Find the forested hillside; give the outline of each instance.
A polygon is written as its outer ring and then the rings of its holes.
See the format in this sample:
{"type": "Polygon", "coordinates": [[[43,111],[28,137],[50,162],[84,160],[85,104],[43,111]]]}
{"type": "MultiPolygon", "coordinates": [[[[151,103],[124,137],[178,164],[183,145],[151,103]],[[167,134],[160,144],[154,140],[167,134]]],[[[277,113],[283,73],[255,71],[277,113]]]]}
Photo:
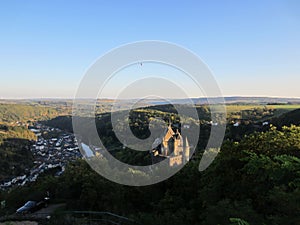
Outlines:
{"type": "Polygon", "coordinates": [[[31,141],[36,139],[35,135],[25,127],[19,126],[12,126],[0,124],[0,180],[2,181],[6,178],[22,174],[26,171],[26,169],[30,168],[33,162],[32,155],[30,151],[30,147],[31,141]]]}
{"type": "Polygon", "coordinates": [[[298,109],[284,114],[278,117],[273,119],[271,122],[276,125],[279,126],[288,126],[292,124],[296,125],[300,125],[300,109],[298,109]]]}
{"type": "Polygon", "coordinates": [[[53,118],[60,115],[61,114],[66,114],[66,112],[62,112],[59,108],[55,108],[46,106],[22,104],[0,104],[0,122],[5,123],[12,123],[23,122],[40,120],[53,118]]]}
{"type": "MultiPolygon", "coordinates": [[[[67,203],[64,210],[78,210],[107,211],[131,218],[143,225],[162,224],[169,225],[209,225],[213,224],[228,225],[237,225],[239,221],[246,221],[251,225],[298,225],[300,220],[300,173],[300,126],[289,125],[298,119],[298,110],[280,116],[283,122],[286,117],[294,120],[280,124],[289,126],[262,125],[260,121],[244,121],[238,126],[229,125],[227,130],[226,137],[219,154],[210,166],[204,172],[199,172],[198,167],[205,141],[209,135],[211,123],[202,121],[199,144],[196,155],[179,173],[165,181],[154,185],[143,187],[132,187],[116,184],[103,178],[91,169],[85,161],[79,160],[68,165],[63,175],[59,177],[48,175],[40,176],[37,182],[25,187],[14,189],[10,193],[2,192],[0,196],[7,201],[7,206],[3,213],[11,213],[21,204],[41,193],[49,190],[54,201],[67,203]],[[233,138],[238,134],[240,135],[239,139],[233,138]]],[[[112,154],[119,160],[136,165],[141,165],[149,163],[146,153],[134,153],[121,145],[115,137],[112,130],[109,112],[97,116],[96,121],[98,131],[105,144],[116,147],[112,154]]],[[[129,121],[133,132],[139,137],[147,136],[149,120],[152,115],[160,116],[166,121],[179,122],[175,112],[170,108],[157,108],[137,109],[132,111],[129,121]]],[[[70,131],[72,131],[72,119],[68,115],[50,120],[46,124],[70,131]]],[[[50,219],[49,224],[70,224],[60,213],[50,219]]],[[[83,118],[83,126],[87,126],[94,121],[89,118],[83,118]]],[[[85,139],[90,135],[86,133],[85,139]]]]}
{"type": "MultiPolygon", "coordinates": [[[[66,210],[89,210],[114,212],[134,219],[142,224],[191,225],[199,224],[204,225],[219,224],[224,225],[232,223],[229,218],[240,218],[254,225],[272,224],[277,225],[297,225],[300,219],[300,210],[299,206],[300,196],[300,173],[300,161],[299,157],[300,147],[300,127],[291,126],[280,131],[273,127],[269,132],[255,133],[244,138],[240,143],[225,142],[219,154],[211,166],[203,172],[198,171],[199,160],[191,161],[175,176],[159,184],[143,187],[129,187],[116,184],[103,178],[92,170],[83,160],[70,164],[64,174],[57,179],[51,176],[40,178],[37,183],[28,188],[16,189],[5,197],[12,210],[16,201],[25,201],[31,196],[44,190],[49,190],[54,198],[67,203],[66,210]]],[[[53,217],[52,224],[65,223],[64,217],[53,217]]]]}

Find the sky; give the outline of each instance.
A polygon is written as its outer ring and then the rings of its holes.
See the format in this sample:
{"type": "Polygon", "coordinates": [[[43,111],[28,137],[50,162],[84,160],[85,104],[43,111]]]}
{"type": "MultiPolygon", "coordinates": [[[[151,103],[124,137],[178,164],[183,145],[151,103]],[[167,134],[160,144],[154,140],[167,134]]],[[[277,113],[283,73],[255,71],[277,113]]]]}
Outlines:
{"type": "MultiPolygon", "coordinates": [[[[59,1],[55,0],[47,1],[33,1],[1,0],[0,8],[0,98],[73,98],[82,79],[90,66],[101,56],[112,49],[124,44],[144,40],[161,40],[177,44],[190,50],[199,56],[212,72],[224,96],[267,96],[300,97],[300,2],[296,0],[265,0],[241,1],[237,0],[187,1],[160,1],[156,0],[146,1],[103,1],[59,1]]],[[[119,74],[123,79],[117,79],[105,88],[104,97],[114,97],[117,90],[124,88],[124,82],[129,76],[129,72],[136,73],[132,75],[137,79],[146,75],[161,76],[173,82],[176,71],[166,68],[158,71],[157,66],[153,65],[144,71],[133,69],[119,74]]],[[[190,97],[197,97],[203,94],[187,81],[185,89],[190,97]]],[[[183,79],[175,82],[180,84],[185,83],[183,79]]],[[[139,96],[144,93],[140,89],[139,96]]]]}

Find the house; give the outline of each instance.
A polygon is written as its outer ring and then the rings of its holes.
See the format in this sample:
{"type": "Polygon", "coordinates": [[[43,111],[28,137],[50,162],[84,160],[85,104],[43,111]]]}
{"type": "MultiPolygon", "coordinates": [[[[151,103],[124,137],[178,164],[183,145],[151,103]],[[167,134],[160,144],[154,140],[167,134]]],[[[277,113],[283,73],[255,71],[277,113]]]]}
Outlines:
{"type": "Polygon", "coordinates": [[[234,127],[238,127],[240,124],[240,122],[237,122],[233,124],[234,127]]]}
{"type": "Polygon", "coordinates": [[[218,123],[216,122],[210,121],[210,124],[213,126],[218,126],[218,123]]]}

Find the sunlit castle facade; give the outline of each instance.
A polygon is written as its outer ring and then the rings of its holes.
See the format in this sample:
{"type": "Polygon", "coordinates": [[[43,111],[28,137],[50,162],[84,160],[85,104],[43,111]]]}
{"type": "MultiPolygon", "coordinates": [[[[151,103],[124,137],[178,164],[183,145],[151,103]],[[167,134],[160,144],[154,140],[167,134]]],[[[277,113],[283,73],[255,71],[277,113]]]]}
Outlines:
{"type": "Polygon", "coordinates": [[[173,166],[180,165],[190,160],[190,148],[187,137],[183,138],[181,134],[179,132],[177,128],[176,132],[174,132],[170,124],[167,129],[164,136],[161,138],[157,138],[153,144],[152,146],[151,155],[152,159],[152,163],[157,163],[163,160],[168,160],[169,164],[169,166],[173,166]]]}

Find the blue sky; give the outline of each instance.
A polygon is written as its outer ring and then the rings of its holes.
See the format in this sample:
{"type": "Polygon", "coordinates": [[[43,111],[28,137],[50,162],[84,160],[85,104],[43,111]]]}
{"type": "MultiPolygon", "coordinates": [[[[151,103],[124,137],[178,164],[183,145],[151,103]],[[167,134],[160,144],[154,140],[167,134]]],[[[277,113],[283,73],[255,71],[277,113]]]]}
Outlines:
{"type": "MultiPolygon", "coordinates": [[[[172,42],[185,47],[196,53],[211,68],[224,95],[285,96],[300,97],[299,85],[300,81],[300,2],[296,0],[276,1],[240,1],[236,0],[214,1],[113,1],[26,1],[2,0],[0,4],[0,98],[59,97],[73,97],[82,77],[90,65],[99,57],[111,49],[129,42],[144,40],[160,40],[172,42]]],[[[114,96],[114,91],[107,90],[106,96],[114,96]]],[[[190,95],[197,96],[196,92],[190,95]]]]}

